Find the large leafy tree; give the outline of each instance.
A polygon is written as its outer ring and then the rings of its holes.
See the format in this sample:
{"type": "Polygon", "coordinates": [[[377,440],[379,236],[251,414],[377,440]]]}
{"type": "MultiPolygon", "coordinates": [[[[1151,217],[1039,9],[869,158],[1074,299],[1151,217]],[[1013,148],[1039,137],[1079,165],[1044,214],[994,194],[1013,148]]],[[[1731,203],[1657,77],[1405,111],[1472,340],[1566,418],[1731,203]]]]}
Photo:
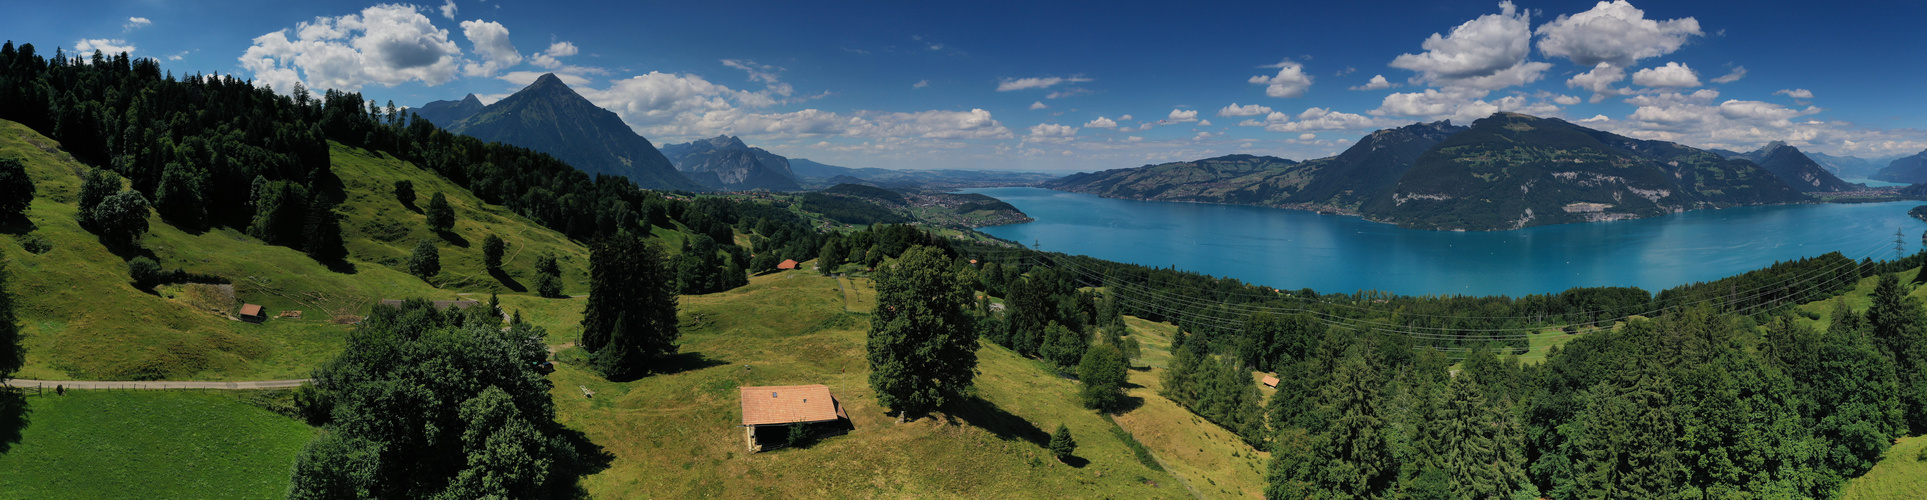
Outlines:
{"type": "Polygon", "coordinates": [[[427,280],[441,272],[441,266],[438,248],[432,240],[424,239],[415,247],[408,261],[409,272],[417,277],[427,280]]]}
{"type": "Polygon", "coordinates": [[[92,219],[102,240],[112,246],[133,246],[136,242],[149,228],[147,220],[149,212],[149,204],[146,198],[137,192],[129,190],[107,197],[93,209],[92,219]]]}
{"type": "Polygon", "coordinates": [[[1087,351],[1078,366],[1078,376],[1083,385],[1080,395],[1084,405],[1088,408],[1104,411],[1110,411],[1118,409],[1124,401],[1123,387],[1128,371],[1123,355],[1114,345],[1108,343],[1095,346],[1087,351]]]}
{"type": "Polygon", "coordinates": [[[906,250],[897,261],[885,265],[877,271],[877,303],[867,340],[867,357],[871,367],[870,384],[877,393],[878,403],[905,418],[922,415],[960,397],[964,389],[972,384],[976,365],[977,331],[970,314],[971,294],[952,269],[950,259],[941,249],[919,246],[906,250]]]}
{"type": "Polygon", "coordinates": [[[491,271],[500,269],[505,254],[506,244],[504,240],[495,234],[490,234],[484,238],[482,245],[485,267],[491,271]]]}
{"type": "Polygon", "coordinates": [[[590,293],[582,321],[582,347],[593,354],[592,364],[597,371],[607,378],[623,378],[642,374],[652,369],[654,362],[677,351],[676,341],[679,337],[675,280],[667,266],[667,259],[660,247],[631,236],[619,235],[595,241],[590,248],[590,293]]]}
{"type": "Polygon", "coordinates": [[[77,218],[83,227],[93,229],[97,228],[94,219],[94,209],[100,205],[105,199],[118,193],[122,190],[122,178],[110,170],[102,168],[88,171],[82,183],[79,194],[77,218]]]}
{"type": "Polygon", "coordinates": [[[35,195],[36,189],[31,179],[27,174],[24,163],[13,157],[0,157],[0,219],[11,218],[22,214],[30,205],[35,195]]]}
{"type": "Polygon", "coordinates": [[[413,300],[398,308],[379,306],[349,336],[343,352],[316,371],[313,386],[299,390],[304,412],[315,416],[327,429],[296,458],[288,498],[551,498],[567,496],[584,463],[556,420],[549,382],[529,366],[547,356],[545,348],[527,339],[541,336],[543,331],[524,322],[506,326],[483,308],[441,314],[425,301],[413,300]]]}

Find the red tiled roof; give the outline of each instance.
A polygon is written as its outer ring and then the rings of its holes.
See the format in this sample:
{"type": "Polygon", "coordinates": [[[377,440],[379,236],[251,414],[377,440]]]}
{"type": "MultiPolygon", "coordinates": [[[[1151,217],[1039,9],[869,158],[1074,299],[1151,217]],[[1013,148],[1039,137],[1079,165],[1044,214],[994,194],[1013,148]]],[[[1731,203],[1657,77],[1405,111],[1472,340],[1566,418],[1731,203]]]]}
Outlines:
{"type": "Polygon", "coordinates": [[[799,263],[792,259],[786,259],[777,266],[777,269],[782,270],[787,270],[796,269],[799,263]]]}
{"type": "Polygon", "coordinates": [[[240,314],[244,316],[260,316],[263,312],[263,306],[252,304],[244,304],[240,310],[240,314]]]}
{"type": "Polygon", "coordinates": [[[843,412],[826,385],[739,387],[741,399],[742,426],[750,426],[824,422],[837,420],[843,412]]]}
{"type": "Polygon", "coordinates": [[[1275,376],[1271,375],[1266,375],[1262,380],[1263,384],[1269,387],[1275,387],[1279,383],[1279,379],[1275,376]]]}

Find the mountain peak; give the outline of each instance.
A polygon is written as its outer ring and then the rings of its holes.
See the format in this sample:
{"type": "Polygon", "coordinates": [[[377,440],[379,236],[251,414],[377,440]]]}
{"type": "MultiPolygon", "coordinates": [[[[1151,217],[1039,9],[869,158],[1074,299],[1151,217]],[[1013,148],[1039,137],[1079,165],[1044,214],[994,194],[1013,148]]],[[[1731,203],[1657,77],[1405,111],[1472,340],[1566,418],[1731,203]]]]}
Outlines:
{"type": "Polygon", "coordinates": [[[467,105],[471,103],[479,105],[480,103],[479,97],[472,93],[469,93],[459,102],[463,105],[467,105]]]}
{"type": "Polygon", "coordinates": [[[562,80],[553,73],[545,73],[536,79],[528,88],[535,88],[553,86],[560,86],[566,88],[567,86],[562,80]]]}
{"type": "Polygon", "coordinates": [[[746,150],[750,148],[738,137],[724,134],[716,137],[702,140],[717,149],[724,150],[746,150]]]}

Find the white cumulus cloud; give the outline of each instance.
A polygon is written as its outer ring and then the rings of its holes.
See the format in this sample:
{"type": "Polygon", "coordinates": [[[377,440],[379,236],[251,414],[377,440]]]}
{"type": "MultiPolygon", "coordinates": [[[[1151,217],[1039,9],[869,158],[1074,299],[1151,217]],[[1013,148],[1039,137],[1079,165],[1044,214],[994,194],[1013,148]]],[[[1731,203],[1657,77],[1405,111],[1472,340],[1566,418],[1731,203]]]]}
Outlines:
{"type": "Polygon", "coordinates": [[[1036,110],[1045,109],[1049,107],[1040,101],[1036,101],[1031,104],[1028,109],[1032,110],[1036,110]]]}
{"type": "Polygon", "coordinates": [[[1774,95],[1783,95],[1797,99],[1811,99],[1813,96],[1812,92],[1806,89],[1784,89],[1774,92],[1774,95]]]}
{"type": "Polygon", "coordinates": [[[126,23],[123,24],[124,31],[131,31],[151,25],[152,21],[150,19],[142,17],[129,17],[126,23]]]}
{"type": "Polygon", "coordinates": [[[1041,123],[1030,128],[1029,130],[1031,138],[1066,138],[1074,136],[1078,129],[1077,127],[1048,123],[1041,123]]]}
{"type": "Polygon", "coordinates": [[[1083,125],[1084,128],[1094,128],[1113,129],[1117,127],[1117,123],[1113,120],[1101,116],[1096,119],[1089,122],[1083,125]]]}
{"type": "Polygon", "coordinates": [[[1662,56],[1676,51],[1692,36],[1703,35],[1698,22],[1692,17],[1663,21],[1646,19],[1643,12],[1624,0],[1615,0],[1611,2],[1600,1],[1592,10],[1568,16],[1563,15],[1537,28],[1539,52],[1550,57],[1564,57],[1581,66],[1594,66],[1604,62],[1622,68],[1631,66],[1641,59],[1662,56]]]}
{"type": "Polygon", "coordinates": [[[1186,110],[1174,109],[1168,114],[1167,121],[1176,123],[1181,122],[1190,122],[1197,121],[1198,110],[1186,110]]]}
{"type": "Polygon", "coordinates": [[[121,39],[82,39],[75,43],[74,49],[69,56],[79,56],[85,59],[97,50],[108,56],[124,52],[132,54],[136,49],[135,45],[121,39]]]}
{"type": "Polygon", "coordinates": [[[1551,67],[1549,63],[1525,61],[1531,50],[1530,14],[1518,9],[1510,1],[1500,2],[1501,13],[1485,15],[1457,26],[1447,36],[1435,33],[1422,43],[1423,53],[1399,55],[1389,66],[1418,72],[1420,79],[1437,86],[1492,90],[1535,82],[1551,67]]]}
{"type": "Polygon", "coordinates": [[[1633,84],[1649,87],[1660,87],[1687,88],[1701,86],[1697,74],[1686,65],[1675,62],[1668,62],[1666,65],[1652,68],[1642,69],[1632,75],[1633,84]]]}
{"type": "Polygon", "coordinates": [[[1392,83],[1382,75],[1374,75],[1366,84],[1357,86],[1350,87],[1349,90],[1358,90],[1362,91],[1373,90],[1377,90],[1395,87],[1397,84],[1392,83]]]}
{"type": "Polygon", "coordinates": [[[929,85],[929,81],[927,79],[923,80],[920,80],[912,85],[913,89],[918,89],[930,86],[929,85]]]}
{"type": "Polygon", "coordinates": [[[553,42],[544,52],[531,54],[529,58],[531,63],[537,66],[550,69],[557,69],[564,65],[558,58],[579,54],[579,48],[572,43],[567,41],[553,42]]]}
{"type": "Polygon", "coordinates": [[[410,81],[419,81],[432,87],[454,79],[462,61],[462,52],[448,37],[448,31],[436,28],[414,5],[376,5],[353,14],[336,17],[320,17],[296,26],[256,37],[240,59],[242,66],[251,72],[258,83],[272,86],[278,91],[287,92],[298,82],[306,82],[309,87],[354,90],[368,84],[391,86],[410,81]]]}
{"type": "Polygon", "coordinates": [[[1624,69],[1609,63],[1601,62],[1588,72],[1576,75],[1565,82],[1568,87],[1584,89],[1592,92],[1591,102],[1598,102],[1606,98],[1626,94],[1627,90],[1615,88],[1613,84],[1625,80],[1626,76],[1624,69]]]}
{"type": "Polygon", "coordinates": [[[1553,116],[1562,110],[1557,104],[1538,98],[1522,95],[1513,95],[1490,100],[1485,99],[1487,92],[1474,90],[1450,90],[1441,92],[1435,89],[1428,89],[1423,92],[1411,93],[1396,93],[1386,96],[1379,107],[1369,112],[1378,116],[1405,116],[1428,120],[1449,119],[1461,123],[1466,123],[1489,116],[1498,112],[1514,112],[1538,116],[1553,116]]]}
{"type": "Polygon", "coordinates": [[[474,50],[484,58],[479,62],[470,62],[464,65],[463,71],[465,75],[483,77],[492,76],[497,72],[521,63],[523,58],[509,40],[509,33],[505,26],[495,22],[487,21],[472,20],[460,22],[464,36],[473,44],[474,50]]]}
{"type": "Polygon", "coordinates": [[[1289,61],[1285,61],[1272,66],[1280,68],[1275,76],[1256,75],[1249,78],[1249,83],[1266,85],[1266,96],[1278,98],[1292,98],[1301,97],[1312,84],[1312,77],[1304,72],[1301,64],[1289,61]]]}
{"type": "Polygon", "coordinates": [[[447,0],[440,8],[440,12],[444,18],[453,20],[458,11],[458,7],[454,0],[447,0]]]}
{"type": "Polygon", "coordinates": [[[1218,111],[1217,115],[1223,117],[1240,117],[1262,115],[1273,112],[1272,108],[1254,104],[1241,106],[1234,102],[1218,111]]]}

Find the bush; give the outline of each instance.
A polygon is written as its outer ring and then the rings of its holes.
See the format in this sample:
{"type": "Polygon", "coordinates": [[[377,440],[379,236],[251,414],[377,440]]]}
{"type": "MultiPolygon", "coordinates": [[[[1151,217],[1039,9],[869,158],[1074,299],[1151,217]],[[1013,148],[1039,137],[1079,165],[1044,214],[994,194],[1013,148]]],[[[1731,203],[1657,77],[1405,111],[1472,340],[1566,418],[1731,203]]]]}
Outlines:
{"type": "Polygon", "coordinates": [[[129,275],[137,289],[151,290],[162,282],[165,273],[157,262],[142,255],[131,260],[127,263],[129,275]]]}
{"type": "Polygon", "coordinates": [[[44,254],[50,251],[53,247],[51,242],[43,236],[31,233],[18,238],[19,243],[25,251],[34,254],[44,254]]]}

